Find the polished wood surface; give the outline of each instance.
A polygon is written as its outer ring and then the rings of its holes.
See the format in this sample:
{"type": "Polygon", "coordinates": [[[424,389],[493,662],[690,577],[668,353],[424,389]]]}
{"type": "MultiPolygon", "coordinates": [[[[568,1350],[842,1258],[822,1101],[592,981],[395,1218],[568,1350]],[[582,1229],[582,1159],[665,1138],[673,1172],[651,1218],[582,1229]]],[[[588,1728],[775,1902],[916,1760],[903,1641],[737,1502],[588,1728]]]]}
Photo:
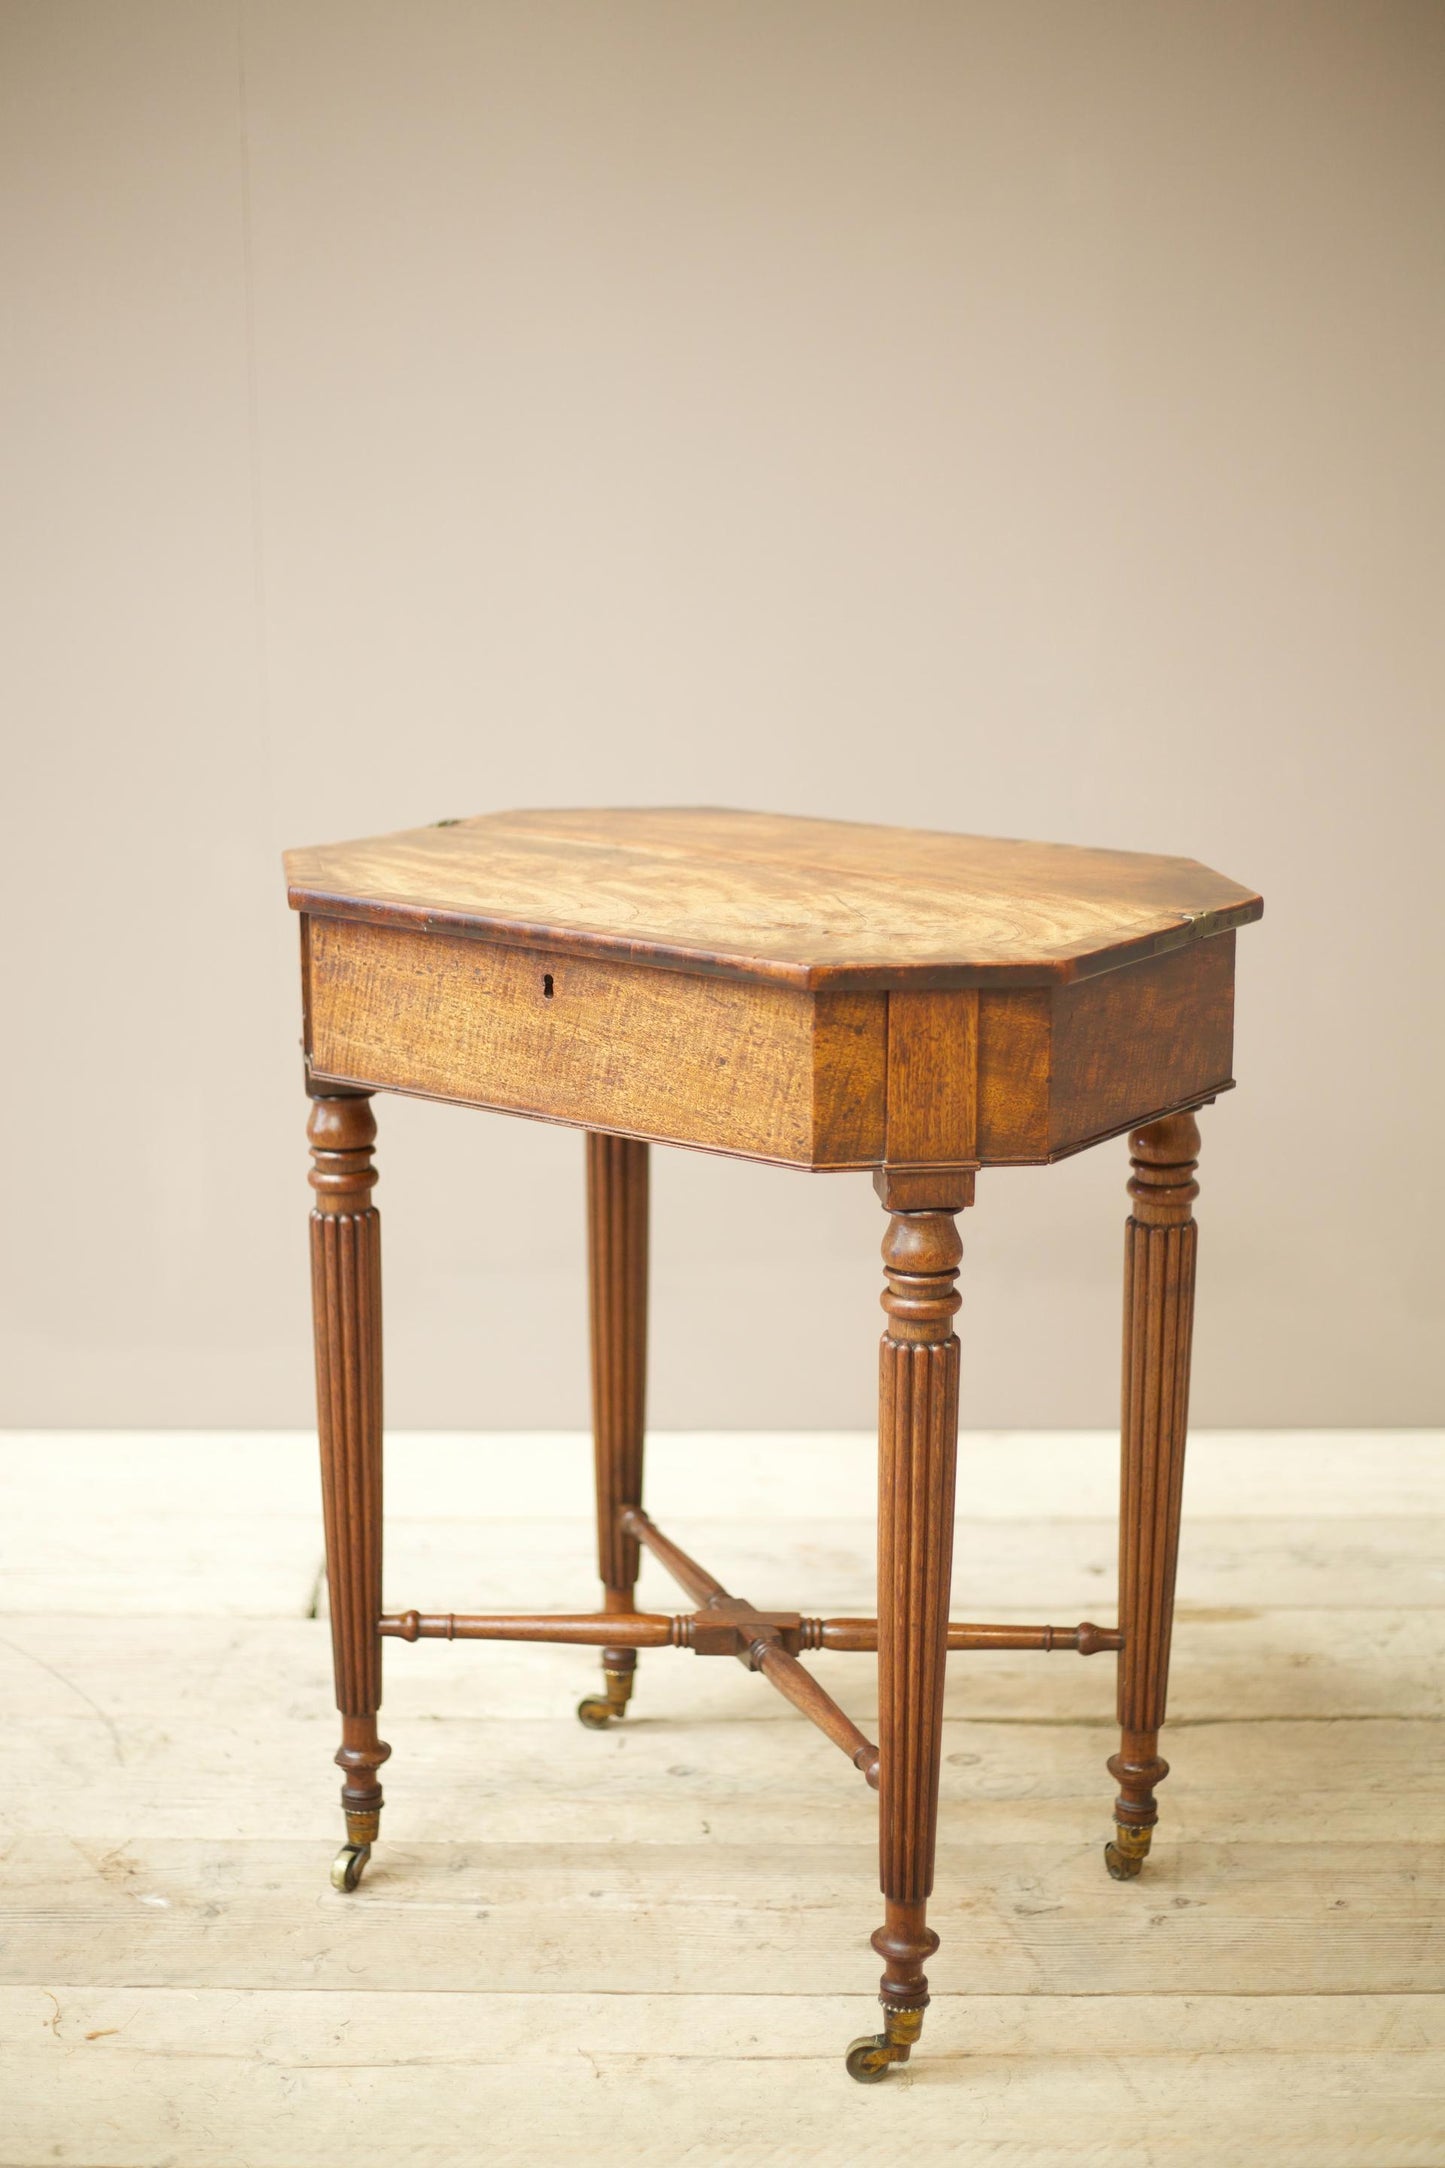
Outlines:
{"type": "MultiPolygon", "coordinates": [[[[875,1652],[879,1643],[877,1618],[811,1618],[798,1613],[761,1612],[728,1598],[718,1585],[700,1634],[698,1614],[605,1611],[589,1613],[552,1612],[424,1613],[414,1610],[382,1614],[380,1634],[409,1642],[425,1639],[518,1641],[539,1644],[603,1646],[611,1638],[628,1650],[668,1647],[685,1648],[701,1654],[739,1654],[740,1635],[764,1624],[775,1629],[780,1645],[788,1651],[875,1652]],[[722,1619],[723,1636],[714,1640],[722,1600],[733,1606],[722,1619]]],[[[946,1637],[948,1651],[1072,1650],[1084,1655],[1119,1649],[1122,1633],[1083,1621],[1078,1627],[949,1623],[946,1637]]]]}
{"type": "Polygon", "coordinates": [[[822,1645],[823,1621],[805,1622],[814,1631],[804,1635],[805,1623],[797,1613],[762,1612],[745,1599],[732,1596],[722,1583],[662,1532],[640,1508],[629,1507],[620,1513],[620,1525],[657,1558],[700,1607],[691,1617],[675,1621],[677,1643],[703,1655],[732,1655],[750,1670],[759,1673],[842,1750],[876,1790],[879,1783],[879,1751],[810,1672],[797,1659],[797,1648],[822,1645]]]}
{"type": "Polygon", "coordinates": [[[357,1088],[392,1089],[792,1165],[820,1168],[1007,1165],[1046,1162],[1183,1105],[1195,1105],[1231,1087],[1234,936],[1228,932],[1074,984],[1033,989],[819,993],[373,926],[362,921],[303,919],[307,1055],[313,1075],[357,1088]]]}
{"type": "Polygon", "coordinates": [[[886,996],[810,995],[786,986],[752,984],[342,921],[307,920],[308,1054],[313,1072],[577,1124],[797,1164],[858,1166],[883,1156],[886,996]]]}
{"type": "Polygon", "coordinates": [[[883,1243],[887,1325],[880,1344],[878,1512],[878,1673],[880,1740],[880,1882],[885,1900],[885,1922],[871,1940],[886,1963],[879,1990],[886,2013],[920,2010],[929,1999],[924,1965],[939,1943],[926,1921],[926,1902],[933,1885],[952,1552],[958,1415],[959,1343],[951,1322],[961,1303],[956,1284],[962,1246],[951,1210],[893,1212],[883,1243]]]}
{"type": "Polygon", "coordinates": [[[586,1183],[589,1259],[591,1378],[600,1577],[607,1591],[631,1600],[638,1569],[638,1542],[618,1521],[624,1508],[641,1506],[646,1378],[649,1184],[649,1148],[630,1139],[590,1134],[586,1140],[586,1183]]]}
{"type": "Polygon", "coordinates": [[[377,1176],[371,1157],[377,1127],[367,1096],[314,1096],[308,1125],[315,1204],[311,1217],[312,1284],[318,1421],[336,1701],[342,1716],[342,1741],[335,1758],[345,1775],[341,1796],[349,1844],[360,1852],[377,1838],[383,1795],[377,1772],[391,1751],[377,1734],[381,1696],[382,1412],[380,1217],[370,1198],[377,1176]]]}
{"type": "Polygon", "coordinates": [[[1107,1765],[1121,1788],[1115,1805],[1116,1837],[1108,1849],[1109,1870],[1120,1880],[1137,1875],[1157,1819],[1156,1786],[1169,1772],[1158,1752],[1159,1731],[1165,1719],[1180,1527],[1189,1393],[1197,1230],[1192,1216],[1200,1130],[1191,1115],[1179,1115],[1139,1130],[1130,1137],[1132,1211],[1126,1226],[1122,1424],[1119,1604],[1124,1643],[1118,1670],[1119,1751],[1107,1765]]]}
{"type": "Polygon", "coordinates": [[[973,1165],[978,1157],[978,991],[966,989],[958,991],[895,991],[888,995],[887,1040],[887,1127],[883,1157],[892,1165],[973,1165]]]}
{"type": "MultiPolygon", "coordinates": [[[[599,1574],[608,1611],[632,1614],[639,1545],[620,1520],[625,1509],[641,1505],[645,1416],[649,1210],[649,1148],[633,1139],[588,1133],[585,1143],[591,1385],[599,1574]]],[[[588,1704],[593,1722],[609,1721],[624,1712],[632,1694],[637,1645],[619,1641],[602,1644],[605,1700],[588,1704]]]]}
{"type": "Polygon", "coordinates": [[[1228,933],[1098,977],[1046,991],[982,992],[979,997],[978,1159],[981,1165],[1037,1163],[1057,1159],[1181,1106],[1196,1105],[1232,1087],[1235,935],[1228,933]]]}
{"type": "Polygon", "coordinates": [[[1263,905],[1255,894],[1189,859],[712,808],[643,808],[507,812],[286,854],[292,904],[308,912],[606,958],[833,990],[1062,982],[1207,936],[1257,917],[1263,905]]]}

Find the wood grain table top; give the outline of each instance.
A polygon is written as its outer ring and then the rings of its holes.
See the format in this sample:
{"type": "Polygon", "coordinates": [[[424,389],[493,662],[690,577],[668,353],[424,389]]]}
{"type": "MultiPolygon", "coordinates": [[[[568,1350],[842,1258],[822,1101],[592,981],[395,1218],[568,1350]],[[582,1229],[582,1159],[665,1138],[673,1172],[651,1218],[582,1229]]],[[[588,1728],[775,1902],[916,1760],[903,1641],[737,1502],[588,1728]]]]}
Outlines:
{"type": "Polygon", "coordinates": [[[516,810],[286,854],[290,901],[307,912],[817,989],[938,988],[988,984],[1044,984],[1084,977],[1250,921],[1263,911],[1259,896],[1191,859],[715,808],[516,810]]]}

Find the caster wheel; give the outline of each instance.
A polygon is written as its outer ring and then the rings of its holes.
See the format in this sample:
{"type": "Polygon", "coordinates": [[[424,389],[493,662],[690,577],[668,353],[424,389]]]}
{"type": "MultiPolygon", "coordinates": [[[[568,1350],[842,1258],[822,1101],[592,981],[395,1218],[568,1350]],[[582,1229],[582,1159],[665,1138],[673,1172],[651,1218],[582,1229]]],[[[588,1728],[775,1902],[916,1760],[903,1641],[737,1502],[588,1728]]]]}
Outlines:
{"type": "Polygon", "coordinates": [[[341,1848],[333,1861],[330,1878],[332,1887],[340,1893],[354,1892],[358,1885],[371,1852],[370,1844],[360,1845],[348,1843],[341,1848]]]}
{"type": "Polygon", "coordinates": [[[861,2084],[877,2084],[884,2080],[895,2057],[884,2035],[860,2036],[852,2043],[846,2053],[845,2067],[849,2076],[861,2084]]]}
{"type": "Polygon", "coordinates": [[[1103,1847],[1108,1874],[1115,1880],[1122,1881],[1137,1878],[1140,1874],[1143,1862],[1142,1856],[1133,1856],[1123,1851],[1112,1840],[1103,1847]]]}
{"type": "Polygon", "coordinates": [[[578,1705],[577,1714],[584,1727],[595,1730],[607,1730],[613,1720],[620,1720],[625,1716],[632,1694],[634,1678],[633,1669],[621,1670],[604,1663],[603,1670],[604,1693],[599,1696],[588,1696],[578,1705]]]}
{"type": "Polygon", "coordinates": [[[877,2035],[863,2036],[851,2043],[845,2058],[846,2071],[857,2083],[878,2084],[887,2076],[890,2065],[907,2063],[920,2036],[924,2013],[922,2007],[891,2011],[885,2005],[885,2030],[877,2035]]]}

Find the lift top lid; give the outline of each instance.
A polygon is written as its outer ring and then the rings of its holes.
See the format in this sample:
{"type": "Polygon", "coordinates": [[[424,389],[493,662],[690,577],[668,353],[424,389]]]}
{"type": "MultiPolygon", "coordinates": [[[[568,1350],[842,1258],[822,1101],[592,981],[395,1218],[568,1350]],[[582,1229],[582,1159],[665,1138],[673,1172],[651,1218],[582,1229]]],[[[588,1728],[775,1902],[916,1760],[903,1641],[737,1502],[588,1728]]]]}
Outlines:
{"type": "Polygon", "coordinates": [[[1097,973],[1253,920],[1263,911],[1260,897],[1192,859],[715,808],[632,808],[510,811],[285,854],[291,904],[301,911],[821,990],[1048,984],[1097,973]]]}

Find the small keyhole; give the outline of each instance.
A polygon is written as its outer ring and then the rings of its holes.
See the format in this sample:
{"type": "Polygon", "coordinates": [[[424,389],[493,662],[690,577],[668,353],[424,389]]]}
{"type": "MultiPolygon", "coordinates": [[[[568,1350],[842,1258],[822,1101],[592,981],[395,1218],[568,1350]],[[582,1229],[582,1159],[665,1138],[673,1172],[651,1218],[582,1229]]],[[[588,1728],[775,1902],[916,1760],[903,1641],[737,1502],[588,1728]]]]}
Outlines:
{"type": "Polygon", "coordinates": [[[543,988],[544,998],[551,999],[554,995],[554,980],[551,972],[543,975],[543,988]]]}

